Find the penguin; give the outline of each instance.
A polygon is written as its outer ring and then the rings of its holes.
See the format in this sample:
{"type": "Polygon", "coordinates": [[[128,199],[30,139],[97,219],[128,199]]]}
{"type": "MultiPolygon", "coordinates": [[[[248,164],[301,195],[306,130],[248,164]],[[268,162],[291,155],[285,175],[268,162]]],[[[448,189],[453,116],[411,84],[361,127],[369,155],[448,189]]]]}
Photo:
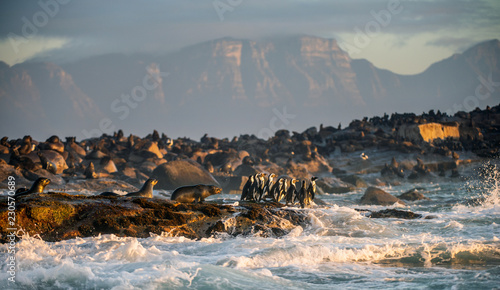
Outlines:
{"type": "Polygon", "coordinates": [[[308,196],[312,201],[315,197],[316,191],[316,180],[319,178],[317,177],[312,177],[310,181],[310,183],[307,189],[308,196]]]}
{"type": "Polygon", "coordinates": [[[283,178],[279,178],[273,185],[270,190],[269,194],[272,198],[273,201],[277,201],[277,200],[279,193],[280,186],[284,185],[283,184],[283,178]]]}
{"type": "Polygon", "coordinates": [[[286,193],[287,180],[284,178],[280,178],[275,184],[273,187],[272,193],[273,201],[278,202],[279,202],[285,197],[286,193]]]}
{"type": "Polygon", "coordinates": [[[257,181],[258,179],[257,185],[257,189],[254,193],[254,198],[253,196],[254,201],[260,201],[262,196],[265,184],[265,181],[266,173],[261,173],[257,175],[257,181]]]}
{"type": "Polygon", "coordinates": [[[253,177],[253,181],[251,185],[247,197],[246,195],[246,200],[251,201],[257,200],[255,198],[257,195],[259,191],[259,184],[260,180],[259,177],[260,173],[258,173],[251,176],[253,177]]]}
{"type": "Polygon", "coordinates": [[[307,205],[308,205],[307,203],[309,200],[307,196],[306,182],[304,179],[301,184],[301,187],[298,193],[298,198],[301,208],[303,208],[307,205]]]}
{"type": "Polygon", "coordinates": [[[295,183],[299,180],[295,179],[293,179],[290,181],[290,185],[287,191],[286,196],[286,205],[291,204],[293,205],[295,203],[296,197],[296,187],[295,183]]]}
{"type": "Polygon", "coordinates": [[[243,188],[242,193],[240,198],[240,202],[241,201],[247,200],[247,199],[250,195],[250,189],[252,186],[254,182],[254,175],[250,175],[248,178],[248,179],[243,188]]]}
{"type": "Polygon", "coordinates": [[[15,196],[16,198],[20,196],[28,195],[34,193],[43,193],[44,188],[49,184],[50,184],[51,180],[47,178],[38,178],[33,184],[31,188],[28,190],[20,190],[20,189],[16,191],[15,196]]]}
{"type": "Polygon", "coordinates": [[[273,173],[271,173],[268,178],[267,182],[266,182],[261,195],[259,201],[263,199],[269,198],[273,198],[273,195],[271,194],[271,190],[274,184],[274,178],[278,176],[277,175],[273,173]]]}

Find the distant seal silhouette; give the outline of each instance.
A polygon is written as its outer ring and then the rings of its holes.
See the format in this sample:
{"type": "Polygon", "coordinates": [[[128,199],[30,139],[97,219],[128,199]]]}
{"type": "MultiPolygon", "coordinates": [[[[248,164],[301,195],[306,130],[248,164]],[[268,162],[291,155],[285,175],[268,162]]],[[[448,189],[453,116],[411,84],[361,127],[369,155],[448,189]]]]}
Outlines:
{"type": "Polygon", "coordinates": [[[205,198],[212,195],[221,193],[222,189],[219,187],[211,185],[203,185],[199,185],[189,186],[183,186],[175,189],[171,196],[171,200],[173,200],[184,203],[199,203],[203,202],[205,198]]]}
{"type": "Polygon", "coordinates": [[[23,196],[35,193],[43,193],[44,188],[51,182],[50,179],[44,178],[38,178],[33,184],[31,188],[29,190],[23,189],[18,189],[15,194],[15,197],[23,196]]]}
{"type": "MultiPolygon", "coordinates": [[[[125,195],[124,196],[127,197],[141,197],[152,198],[153,196],[153,186],[157,184],[158,180],[154,179],[148,179],[144,184],[140,190],[136,192],[132,192],[125,195]]],[[[104,192],[99,195],[101,196],[122,196],[116,193],[112,192],[104,192]]]]}

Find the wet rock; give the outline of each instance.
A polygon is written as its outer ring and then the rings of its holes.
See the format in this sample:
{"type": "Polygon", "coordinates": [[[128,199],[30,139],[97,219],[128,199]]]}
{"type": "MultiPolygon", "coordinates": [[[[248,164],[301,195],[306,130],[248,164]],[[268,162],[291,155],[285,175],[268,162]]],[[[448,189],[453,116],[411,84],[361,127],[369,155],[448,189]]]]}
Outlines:
{"type": "Polygon", "coordinates": [[[100,159],[108,156],[108,155],[101,151],[97,149],[95,149],[89,153],[85,156],[85,159],[95,160],[99,160],[100,159]]]}
{"type": "Polygon", "coordinates": [[[259,172],[259,171],[252,166],[247,164],[242,164],[236,168],[233,173],[238,176],[246,176],[253,175],[259,172]]]}
{"type": "Polygon", "coordinates": [[[158,147],[158,142],[154,141],[150,142],[147,142],[142,148],[142,150],[146,151],[153,154],[158,158],[163,158],[163,154],[158,147]]]}
{"type": "Polygon", "coordinates": [[[398,196],[399,199],[411,201],[424,200],[430,200],[430,198],[428,198],[416,189],[412,189],[398,196]]]}
{"type": "Polygon", "coordinates": [[[363,179],[356,175],[349,175],[347,176],[341,177],[340,179],[345,182],[353,185],[358,188],[363,187],[367,187],[367,184],[363,179]]]}
{"type": "Polygon", "coordinates": [[[158,166],[153,172],[151,177],[157,179],[158,181],[156,188],[160,189],[173,190],[181,186],[202,184],[209,185],[219,185],[212,175],[199,164],[189,159],[182,160],[178,160],[165,163],[158,166]]]}
{"type": "Polygon", "coordinates": [[[418,214],[408,211],[406,211],[394,209],[387,209],[375,212],[371,212],[367,217],[372,218],[391,218],[410,219],[415,219],[422,218],[422,214],[418,214]]]}
{"type": "Polygon", "coordinates": [[[101,170],[107,173],[114,173],[118,171],[118,170],[113,160],[110,159],[112,158],[106,157],[102,159],[101,160],[99,164],[99,170],[101,170]]]}
{"type": "MultiPolygon", "coordinates": [[[[39,235],[44,240],[50,242],[80,237],[96,236],[100,234],[111,234],[144,238],[150,237],[151,233],[159,235],[182,236],[193,239],[207,238],[218,233],[226,233],[233,236],[244,235],[256,235],[266,237],[279,237],[287,234],[292,229],[298,226],[307,226],[307,215],[299,211],[283,209],[281,204],[241,204],[237,207],[213,203],[193,204],[180,204],[169,200],[137,198],[72,195],[64,193],[50,192],[46,193],[25,196],[17,200],[17,225],[30,235],[39,235]],[[236,211],[241,214],[235,215],[236,211]]],[[[0,211],[0,242],[7,242],[8,227],[8,209],[3,207],[0,211]]],[[[0,202],[5,203],[7,198],[0,195],[0,202]]]]}
{"type": "Polygon", "coordinates": [[[224,193],[229,194],[241,194],[243,187],[247,181],[248,180],[248,176],[232,176],[216,175],[214,176],[222,188],[224,193]]]}
{"type": "Polygon", "coordinates": [[[458,173],[458,169],[454,168],[453,170],[452,168],[451,175],[450,177],[453,178],[457,178],[461,176],[459,172],[458,173]]]}
{"type": "Polygon", "coordinates": [[[338,186],[330,184],[322,180],[318,180],[317,179],[316,184],[323,192],[328,193],[340,194],[354,191],[356,188],[353,186],[338,186]]]}
{"type": "Polygon", "coordinates": [[[66,140],[67,140],[65,148],[65,151],[71,152],[75,152],[77,154],[81,157],[84,157],[86,154],[86,152],[84,148],[76,143],[76,137],[67,137],[66,140]]]}
{"type": "Polygon", "coordinates": [[[60,175],[56,175],[50,172],[45,169],[39,169],[35,171],[26,171],[25,170],[24,175],[28,180],[33,181],[37,180],[37,179],[42,177],[47,178],[51,180],[51,182],[48,187],[56,185],[60,186],[65,184],[66,183],[62,177],[60,175]]]}
{"type": "Polygon", "coordinates": [[[55,136],[52,136],[44,142],[39,144],[38,147],[39,149],[44,150],[51,150],[55,151],[59,153],[63,153],[64,151],[64,144],[60,141],[59,137],[54,135],[55,136]]]}
{"type": "Polygon", "coordinates": [[[384,168],[381,170],[381,174],[383,177],[396,178],[394,177],[404,178],[404,172],[402,168],[401,168],[399,164],[394,157],[393,157],[390,165],[385,164],[384,168]]]}
{"type": "Polygon", "coordinates": [[[369,205],[392,205],[395,203],[405,204],[405,203],[396,197],[388,193],[381,189],[374,187],[369,187],[365,192],[365,194],[361,197],[360,202],[360,204],[369,205]]]}

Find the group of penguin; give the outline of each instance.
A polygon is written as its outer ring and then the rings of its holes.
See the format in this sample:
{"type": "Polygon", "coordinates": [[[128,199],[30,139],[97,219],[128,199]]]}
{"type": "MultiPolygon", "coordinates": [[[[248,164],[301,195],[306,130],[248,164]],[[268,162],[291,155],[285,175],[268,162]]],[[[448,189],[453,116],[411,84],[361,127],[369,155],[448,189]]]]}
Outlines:
{"type": "MultiPolygon", "coordinates": [[[[312,201],[315,197],[316,191],[316,183],[317,177],[312,177],[308,186],[306,180],[302,180],[299,189],[296,184],[299,180],[282,177],[276,180],[277,175],[273,173],[268,175],[265,173],[259,173],[249,176],[248,180],[244,185],[240,199],[240,201],[252,201],[259,202],[263,200],[268,201],[279,202],[285,199],[286,205],[294,205],[299,203],[302,208],[310,206],[312,201]]],[[[35,193],[42,193],[45,187],[50,183],[50,179],[44,178],[38,178],[29,190],[25,188],[16,190],[15,196],[18,197],[35,193]]],[[[154,185],[158,182],[156,179],[148,179],[139,191],[127,194],[126,196],[137,197],[145,197],[152,198],[154,185]]],[[[113,192],[105,192],[100,194],[102,196],[120,196],[113,192]]]]}
{"type": "Polygon", "coordinates": [[[265,173],[258,173],[250,176],[244,186],[241,195],[240,201],[253,201],[257,202],[271,200],[274,202],[279,202],[285,198],[286,205],[294,205],[299,203],[302,208],[310,206],[316,194],[316,183],[317,177],[312,177],[308,186],[306,180],[302,180],[298,189],[296,184],[299,180],[282,177],[275,181],[277,175],[273,173],[268,175],[265,173]]]}

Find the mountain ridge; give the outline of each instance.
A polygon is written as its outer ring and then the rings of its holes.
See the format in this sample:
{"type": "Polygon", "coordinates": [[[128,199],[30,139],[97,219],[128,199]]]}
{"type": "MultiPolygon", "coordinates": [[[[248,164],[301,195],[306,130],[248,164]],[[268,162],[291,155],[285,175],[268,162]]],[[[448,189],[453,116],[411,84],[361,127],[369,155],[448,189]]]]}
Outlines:
{"type": "MultiPolygon", "coordinates": [[[[223,38],[201,43],[161,56],[115,54],[95,57],[58,66],[45,64],[53,69],[43,69],[43,64],[0,65],[0,97],[4,106],[3,114],[11,117],[16,110],[21,110],[24,116],[29,112],[37,116],[27,124],[16,126],[17,130],[29,128],[34,131],[60,131],[64,127],[74,127],[76,131],[73,135],[82,136],[82,130],[101,129],[98,122],[110,119],[114,130],[122,128],[139,134],[158,129],[177,136],[202,136],[205,132],[215,136],[229,136],[241,133],[257,133],[264,129],[274,131],[283,127],[298,130],[322,123],[331,124],[363,117],[395,112],[418,112],[433,109],[445,111],[454,110],[454,104],[461,104],[464,109],[474,109],[471,105],[487,106],[498,103],[499,90],[495,89],[487,99],[478,98],[468,104],[464,101],[470,95],[474,96],[476,88],[482,84],[480,78],[498,82],[500,75],[498,60],[500,53],[500,41],[492,40],[478,43],[462,53],[456,54],[433,64],[423,72],[413,75],[401,75],[376,67],[367,60],[350,58],[338,45],[336,40],[303,35],[260,41],[230,38],[223,38]],[[122,119],[125,114],[118,114],[114,105],[125,97],[141,99],[129,107],[130,113],[122,119]],[[73,108],[66,114],[64,125],[54,121],[38,122],[56,113],[50,110],[55,107],[58,115],[69,107],[73,108]],[[279,125],[270,124],[277,111],[286,111],[295,118],[279,125]],[[24,98],[28,104],[23,108],[12,100],[24,98]],[[146,81],[154,80],[161,84],[150,90],[146,81]],[[40,81],[29,83],[33,78],[40,81]],[[77,120],[73,125],[71,118],[77,120]]],[[[5,133],[10,134],[16,133],[6,128],[5,133]]]]}

